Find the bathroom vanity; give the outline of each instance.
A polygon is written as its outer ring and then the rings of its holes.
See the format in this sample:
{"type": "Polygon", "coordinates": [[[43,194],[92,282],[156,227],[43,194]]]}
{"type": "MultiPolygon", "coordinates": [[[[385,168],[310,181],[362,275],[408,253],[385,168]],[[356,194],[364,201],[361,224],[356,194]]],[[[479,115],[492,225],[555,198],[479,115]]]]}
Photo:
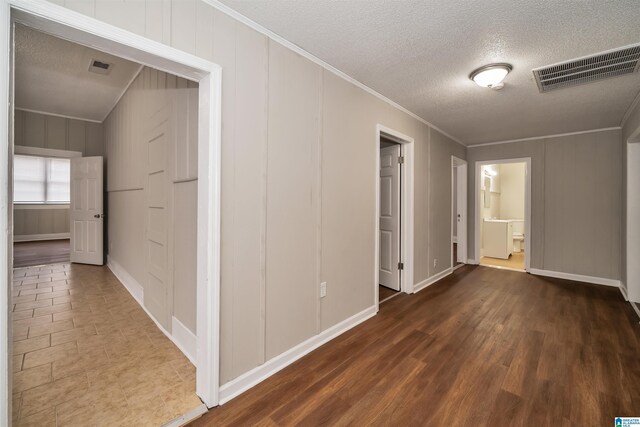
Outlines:
{"type": "Polygon", "coordinates": [[[513,223],[509,220],[484,220],[483,229],[483,256],[488,257],[504,259],[508,259],[513,252],[513,223]]]}

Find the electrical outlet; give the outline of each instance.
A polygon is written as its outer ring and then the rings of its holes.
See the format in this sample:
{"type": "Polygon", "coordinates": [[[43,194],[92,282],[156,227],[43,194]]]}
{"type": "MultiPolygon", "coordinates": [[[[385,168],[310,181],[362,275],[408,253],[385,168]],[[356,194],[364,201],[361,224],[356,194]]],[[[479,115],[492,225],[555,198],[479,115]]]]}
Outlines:
{"type": "Polygon", "coordinates": [[[434,269],[437,265],[437,259],[435,259],[434,258],[433,263],[434,269]]]}
{"type": "Polygon", "coordinates": [[[326,297],[327,291],[327,287],[326,282],[322,282],[320,285],[320,298],[322,298],[326,297]]]}

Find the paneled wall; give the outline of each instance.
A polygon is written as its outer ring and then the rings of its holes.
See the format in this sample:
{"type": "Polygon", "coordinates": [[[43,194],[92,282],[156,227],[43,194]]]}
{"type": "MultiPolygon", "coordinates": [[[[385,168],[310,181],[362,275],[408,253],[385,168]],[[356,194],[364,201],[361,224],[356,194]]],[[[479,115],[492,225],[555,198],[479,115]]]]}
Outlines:
{"type": "MultiPolygon", "coordinates": [[[[24,111],[15,110],[15,130],[14,145],[23,146],[82,152],[84,156],[91,156],[104,155],[103,124],[74,119],[70,119],[49,115],[24,111]]],[[[47,238],[51,237],[68,238],[70,230],[69,212],[68,208],[64,209],[55,208],[45,209],[38,205],[36,209],[32,209],[27,205],[14,207],[14,235],[16,241],[47,238]]]]}
{"type": "MultiPolygon", "coordinates": [[[[621,278],[622,176],[622,146],[620,129],[513,143],[469,148],[468,155],[470,171],[475,170],[475,161],[531,157],[532,203],[531,234],[531,268],[617,280],[621,278]]],[[[468,216],[474,218],[474,198],[475,178],[474,173],[469,173],[468,216]]],[[[469,221],[469,258],[475,260],[475,223],[469,221]]]]}
{"type": "Polygon", "coordinates": [[[429,222],[429,246],[430,250],[428,259],[429,277],[436,275],[450,268],[452,247],[451,242],[452,195],[451,156],[455,156],[462,159],[466,159],[466,151],[464,147],[455,143],[436,130],[430,129],[429,181],[433,184],[429,188],[429,205],[433,208],[429,210],[430,215],[429,222]]]}
{"type": "MultiPolygon", "coordinates": [[[[451,154],[465,159],[465,148],[428,126],[199,0],[129,2],[56,0],[67,7],[217,63],[223,67],[222,124],[221,382],[225,383],[324,330],[374,305],[375,217],[376,152],[376,124],[380,124],[415,138],[414,236],[414,280],[417,284],[450,267],[451,185],[451,154]],[[327,281],[327,297],[318,298],[319,281],[327,281]]],[[[128,180],[131,191],[125,191],[121,177],[110,181],[122,196],[110,192],[110,198],[130,196],[140,185],[134,171],[128,180]]]]}
{"type": "MultiPolygon", "coordinates": [[[[197,145],[197,107],[198,103],[197,84],[175,76],[145,67],[104,122],[107,158],[108,226],[108,251],[110,259],[121,267],[145,289],[147,282],[145,238],[148,225],[146,201],[151,198],[146,173],[149,154],[147,138],[154,125],[152,112],[168,111],[167,134],[171,135],[165,161],[167,179],[162,188],[157,188],[170,203],[167,209],[168,214],[153,225],[154,231],[164,233],[167,238],[170,296],[167,318],[175,317],[192,332],[196,334],[196,263],[197,145]]],[[[172,325],[162,322],[170,332],[172,325]]]]}
{"type": "Polygon", "coordinates": [[[51,208],[47,209],[35,208],[29,208],[28,206],[16,205],[14,208],[14,241],[24,241],[38,239],[61,238],[69,238],[70,228],[69,208],[51,208]]]}
{"type": "Polygon", "coordinates": [[[99,156],[104,155],[103,124],[92,122],[18,110],[15,110],[15,131],[14,144],[18,146],[24,146],[83,152],[83,156],[99,156]]]}

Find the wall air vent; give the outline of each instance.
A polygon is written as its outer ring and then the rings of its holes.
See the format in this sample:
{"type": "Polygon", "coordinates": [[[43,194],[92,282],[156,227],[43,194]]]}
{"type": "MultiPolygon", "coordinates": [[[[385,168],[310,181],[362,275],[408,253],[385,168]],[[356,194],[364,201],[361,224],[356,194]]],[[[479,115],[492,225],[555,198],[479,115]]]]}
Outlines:
{"type": "Polygon", "coordinates": [[[540,92],[543,93],[558,89],[631,73],[638,71],[640,62],[640,44],[605,52],[532,70],[540,92]]]}
{"type": "Polygon", "coordinates": [[[106,75],[110,73],[113,64],[94,59],[92,59],[89,66],[88,71],[94,73],[106,75]]]}

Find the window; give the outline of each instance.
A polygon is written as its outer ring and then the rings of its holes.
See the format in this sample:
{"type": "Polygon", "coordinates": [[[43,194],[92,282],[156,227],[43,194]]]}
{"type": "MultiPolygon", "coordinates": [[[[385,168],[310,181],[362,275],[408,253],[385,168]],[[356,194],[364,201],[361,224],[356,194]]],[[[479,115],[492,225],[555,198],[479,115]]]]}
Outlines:
{"type": "Polygon", "coordinates": [[[39,203],[66,204],[70,202],[70,160],[63,158],[50,158],[20,155],[14,155],[14,203],[39,203]]]}

